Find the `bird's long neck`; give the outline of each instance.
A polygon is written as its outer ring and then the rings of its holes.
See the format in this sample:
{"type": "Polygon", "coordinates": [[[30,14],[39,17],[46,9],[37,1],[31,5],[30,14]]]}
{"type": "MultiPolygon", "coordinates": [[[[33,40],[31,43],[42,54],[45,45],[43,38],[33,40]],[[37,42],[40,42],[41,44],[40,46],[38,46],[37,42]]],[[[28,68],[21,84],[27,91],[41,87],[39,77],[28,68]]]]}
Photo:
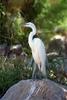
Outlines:
{"type": "Polygon", "coordinates": [[[30,32],[28,39],[29,46],[32,47],[33,43],[33,37],[36,33],[36,27],[34,26],[35,27],[31,27],[32,31],[33,32],[30,32]]]}

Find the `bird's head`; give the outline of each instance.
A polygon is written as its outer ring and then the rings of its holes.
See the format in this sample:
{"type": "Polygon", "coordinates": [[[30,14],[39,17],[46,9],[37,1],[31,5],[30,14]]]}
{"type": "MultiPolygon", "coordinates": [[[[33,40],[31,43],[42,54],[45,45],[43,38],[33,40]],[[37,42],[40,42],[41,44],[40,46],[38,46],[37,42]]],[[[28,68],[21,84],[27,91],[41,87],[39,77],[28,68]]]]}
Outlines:
{"type": "Polygon", "coordinates": [[[24,27],[28,27],[31,28],[36,26],[31,22],[29,22],[25,24],[24,27]]]}
{"type": "Polygon", "coordinates": [[[25,24],[24,27],[27,27],[33,29],[31,30],[36,32],[36,28],[34,24],[31,22],[29,22],[25,24]]]}

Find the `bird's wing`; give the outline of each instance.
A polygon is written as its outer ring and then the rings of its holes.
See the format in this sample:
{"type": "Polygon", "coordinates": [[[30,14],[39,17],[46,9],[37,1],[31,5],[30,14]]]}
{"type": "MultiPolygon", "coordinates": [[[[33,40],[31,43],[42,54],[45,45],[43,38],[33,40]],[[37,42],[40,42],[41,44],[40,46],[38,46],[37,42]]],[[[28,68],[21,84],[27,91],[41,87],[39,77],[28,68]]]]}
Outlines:
{"type": "Polygon", "coordinates": [[[46,58],[46,52],[44,44],[38,37],[35,41],[36,48],[38,52],[39,56],[41,60],[41,61],[45,62],[46,58]]]}
{"type": "Polygon", "coordinates": [[[41,66],[39,66],[39,68],[43,75],[46,76],[46,53],[44,43],[39,39],[35,40],[36,51],[37,50],[38,51],[37,55],[38,54],[40,61],[41,66]]]}

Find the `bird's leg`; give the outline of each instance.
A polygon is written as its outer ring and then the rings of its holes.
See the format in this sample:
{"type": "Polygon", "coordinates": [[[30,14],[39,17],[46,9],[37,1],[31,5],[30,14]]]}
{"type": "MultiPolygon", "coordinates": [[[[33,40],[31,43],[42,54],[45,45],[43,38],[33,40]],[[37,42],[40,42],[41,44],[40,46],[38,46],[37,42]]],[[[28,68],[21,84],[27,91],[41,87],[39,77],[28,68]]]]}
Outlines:
{"type": "Polygon", "coordinates": [[[43,77],[41,70],[41,64],[42,63],[38,64],[38,70],[39,68],[38,73],[38,79],[42,79],[42,75],[43,77]]]}
{"type": "Polygon", "coordinates": [[[37,66],[35,62],[34,61],[33,67],[32,78],[32,79],[36,79],[36,70],[37,66]]]}
{"type": "Polygon", "coordinates": [[[40,64],[38,64],[39,72],[39,79],[47,78],[46,71],[46,69],[44,65],[40,64]]]}
{"type": "Polygon", "coordinates": [[[30,65],[32,66],[34,64],[34,60],[35,59],[31,58],[31,62],[30,65]]]}
{"type": "Polygon", "coordinates": [[[30,64],[33,70],[32,75],[32,79],[36,79],[37,69],[37,65],[34,61],[33,56],[31,59],[31,63],[30,64]]]}
{"type": "Polygon", "coordinates": [[[43,66],[43,68],[41,68],[42,77],[45,78],[47,78],[46,71],[46,66],[43,66]]]}

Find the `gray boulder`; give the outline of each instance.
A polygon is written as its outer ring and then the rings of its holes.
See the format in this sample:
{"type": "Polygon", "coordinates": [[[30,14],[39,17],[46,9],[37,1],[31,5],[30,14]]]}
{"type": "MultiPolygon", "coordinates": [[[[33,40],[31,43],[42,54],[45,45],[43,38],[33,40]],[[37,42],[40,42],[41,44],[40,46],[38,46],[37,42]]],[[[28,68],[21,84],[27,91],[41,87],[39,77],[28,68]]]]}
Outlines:
{"type": "Polygon", "coordinates": [[[45,80],[23,80],[13,86],[9,89],[8,90],[5,94],[0,100],[67,100],[67,90],[63,87],[54,82],[51,81],[47,79],[43,79],[45,80]]]}

